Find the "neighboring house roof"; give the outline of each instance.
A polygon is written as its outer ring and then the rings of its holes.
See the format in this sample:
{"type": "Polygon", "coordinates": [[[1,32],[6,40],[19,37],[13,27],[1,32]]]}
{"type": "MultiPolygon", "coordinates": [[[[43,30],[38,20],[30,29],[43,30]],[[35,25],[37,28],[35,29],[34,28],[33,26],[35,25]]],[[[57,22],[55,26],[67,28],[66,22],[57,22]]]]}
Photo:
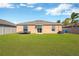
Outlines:
{"type": "Polygon", "coordinates": [[[68,28],[75,27],[79,27],[79,23],[72,23],[74,24],[64,25],[63,24],[63,28],[68,28]]]}
{"type": "Polygon", "coordinates": [[[59,23],[52,22],[41,20],[36,20],[34,21],[27,22],[16,24],[19,25],[46,25],[44,24],[49,25],[63,25],[59,23]]]}
{"type": "Polygon", "coordinates": [[[1,19],[0,20],[0,25],[11,26],[17,26],[15,24],[5,20],[1,19]]]}

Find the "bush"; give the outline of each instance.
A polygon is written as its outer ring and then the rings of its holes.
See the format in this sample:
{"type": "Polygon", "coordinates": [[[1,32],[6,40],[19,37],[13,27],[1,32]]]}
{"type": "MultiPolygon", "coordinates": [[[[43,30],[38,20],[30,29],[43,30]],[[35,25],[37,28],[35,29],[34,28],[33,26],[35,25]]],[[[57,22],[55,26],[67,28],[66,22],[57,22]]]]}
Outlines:
{"type": "Polygon", "coordinates": [[[63,31],[59,31],[58,34],[64,34],[64,32],[63,31]]]}

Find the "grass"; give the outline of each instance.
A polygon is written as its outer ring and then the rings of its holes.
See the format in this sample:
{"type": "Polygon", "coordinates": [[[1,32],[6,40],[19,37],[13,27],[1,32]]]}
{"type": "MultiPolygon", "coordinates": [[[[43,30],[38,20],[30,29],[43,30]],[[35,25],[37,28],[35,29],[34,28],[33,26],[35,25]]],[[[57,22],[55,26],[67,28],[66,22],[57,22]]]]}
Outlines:
{"type": "Polygon", "coordinates": [[[0,55],[3,56],[79,56],[79,35],[77,34],[9,34],[7,35],[0,35],[0,55]]]}

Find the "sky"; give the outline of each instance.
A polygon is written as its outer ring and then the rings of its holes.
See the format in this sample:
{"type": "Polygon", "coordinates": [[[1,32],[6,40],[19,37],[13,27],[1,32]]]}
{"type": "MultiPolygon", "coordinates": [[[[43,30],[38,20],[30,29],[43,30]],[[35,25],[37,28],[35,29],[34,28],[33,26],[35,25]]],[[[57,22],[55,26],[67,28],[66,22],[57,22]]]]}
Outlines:
{"type": "Polygon", "coordinates": [[[44,20],[48,21],[57,22],[57,20],[61,20],[62,21],[66,19],[64,18],[69,18],[72,12],[76,12],[79,13],[79,4],[77,3],[72,3],[70,4],[66,3],[68,4],[64,3],[60,4],[62,3],[0,3],[0,19],[3,19],[17,24],[18,23],[30,21],[37,20],[44,20]]]}

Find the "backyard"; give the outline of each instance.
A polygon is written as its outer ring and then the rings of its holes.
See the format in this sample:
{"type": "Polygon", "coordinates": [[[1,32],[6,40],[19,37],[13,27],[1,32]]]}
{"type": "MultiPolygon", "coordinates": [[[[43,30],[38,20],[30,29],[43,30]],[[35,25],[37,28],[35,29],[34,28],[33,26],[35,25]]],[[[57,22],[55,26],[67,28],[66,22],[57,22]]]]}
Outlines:
{"type": "Polygon", "coordinates": [[[10,34],[6,35],[0,35],[0,56],[79,56],[79,35],[77,34],[10,34]]]}

